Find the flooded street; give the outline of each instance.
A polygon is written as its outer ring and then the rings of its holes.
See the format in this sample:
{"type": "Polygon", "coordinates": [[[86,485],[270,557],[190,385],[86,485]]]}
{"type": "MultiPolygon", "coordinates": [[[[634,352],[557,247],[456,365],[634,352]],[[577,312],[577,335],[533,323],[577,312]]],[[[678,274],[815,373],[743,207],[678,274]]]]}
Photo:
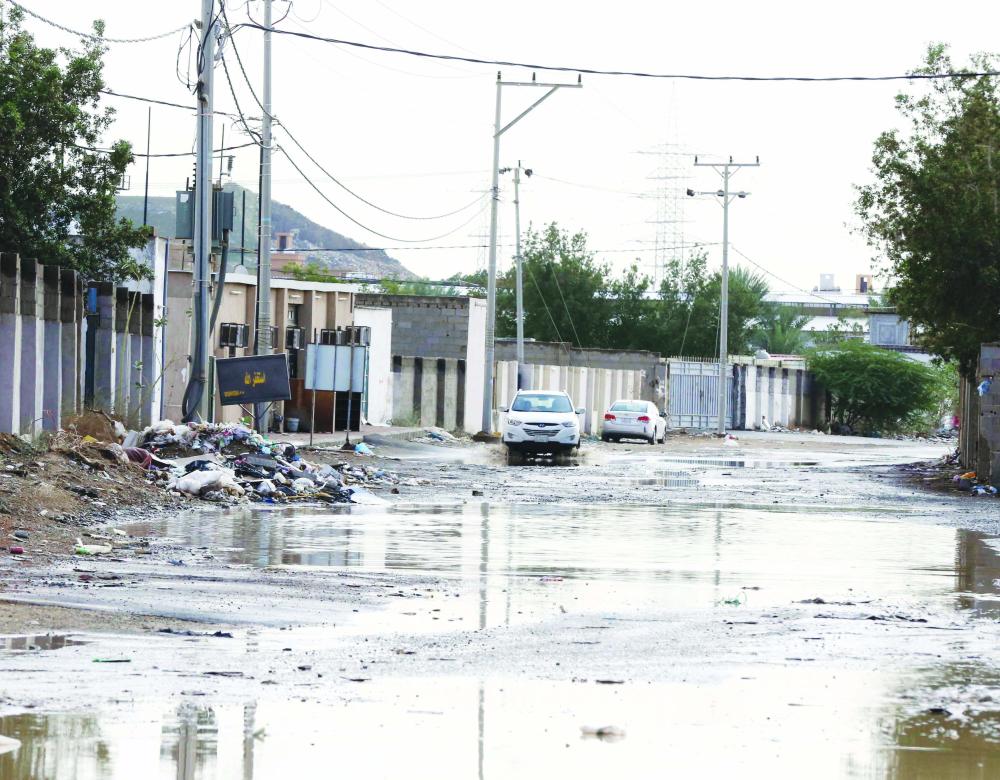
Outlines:
{"type": "Polygon", "coordinates": [[[86,630],[0,639],[0,736],[21,742],[14,752],[0,738],[0,780],[84,778],[246,778],[351,776],[428,778],[589,777],[988,777],[1000,775],[1000,513],[994,500],[930,493],[902,480],[893,464],[939,457],[943,446],[818,436],[746,436],[738,448],[724,448],[714,439],[682,439],[659,448],[591,444],[575,466],[509,468],[485,447],[437,451],[401,447],[387,466],[408,475],[437,471],[434,484],[402,489],[382,504],[352,507],[192,512],[125,529],[134,536],[154,535],[149,559],[72,561],[20,584],[14,598],[52,607],[86,608],[95,618],[86,630]],[[139,615],[137,630],[101,630],[100,615],[139,615]],[[81,585],[82,569],[117,579],[81,585]],[[162,631],[175,619],[202,621],[162,631]]]}

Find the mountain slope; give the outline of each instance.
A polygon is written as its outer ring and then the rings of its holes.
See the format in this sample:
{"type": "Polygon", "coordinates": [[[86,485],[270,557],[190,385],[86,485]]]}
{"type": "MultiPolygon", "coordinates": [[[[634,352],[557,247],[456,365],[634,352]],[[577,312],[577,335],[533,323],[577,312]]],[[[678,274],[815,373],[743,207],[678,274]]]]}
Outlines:
{"type": "MultiPolygon", "coordinates": [[[[364,249],[364,245],[312,221],[288,205],[272,201],[272,233],[293,232],[295,249],[332,270],[360,273],[376,278],[415,279],[416,275],[382,250],[364,249]],[[335,251],[341,249],[362,251],[335,251]]],[[[241,222],[247,266],[254,266],[257,246],[256,233],[258,209],[257,194],[236,185],[225,185],[225,191],[234,193],[235,213],[235,234],[232,240],[232,253],[238,253],[241,222]],[[243,215],[243,195],[245,191],[246,197],[245,221],[243,215]]],[[[148,204],[148,221],[162,237],[175,237],[176,231],[175,202],[173,197],[150,197],[148,204]]],[[[119,217],[129,218],[136,224],[142,224],[143,208],[143,196],[117,196],[117,213],[119,217]]]]}

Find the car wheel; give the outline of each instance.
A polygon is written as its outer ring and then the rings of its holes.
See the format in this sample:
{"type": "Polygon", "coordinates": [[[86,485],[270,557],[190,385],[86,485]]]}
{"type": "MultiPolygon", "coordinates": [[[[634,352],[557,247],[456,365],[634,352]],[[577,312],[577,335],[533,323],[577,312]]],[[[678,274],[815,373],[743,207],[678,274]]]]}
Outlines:
{"type": "Polygon", "coordinates": [[[611,437],[607,435],[602,435],[601,437],[601,441],[604,442],[609,442],[611,441],[611,437]]]}
{"type": "Polygon", "coordinates": [[[507,453],[507,465],[524,465],[525,461],[524,453],[519,450],[508,448],[507,453]]]}
{"type": "Polygon", "coordinates": [[[650,445],[654,445],[657,443],[655,431],[654,429],[654,433],[649,437],[648,442],[650,445]]]}

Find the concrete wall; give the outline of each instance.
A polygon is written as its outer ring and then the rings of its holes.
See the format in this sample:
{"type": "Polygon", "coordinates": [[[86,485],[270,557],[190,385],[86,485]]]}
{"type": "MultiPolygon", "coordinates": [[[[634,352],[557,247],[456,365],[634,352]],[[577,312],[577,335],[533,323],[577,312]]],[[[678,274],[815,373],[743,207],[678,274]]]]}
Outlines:
{"type": "MultiPolygon", "coordinates": [[[[87,365],[84,345],[86,339],[84,309],[87,292],[76,271],[49,266],[10,253],[0,254],[0,386],[6,389],[0,395],[0,432],[33,435],[45,430],[59,430],[66,418],[81,411],[83,400],[81,378],[85,371],[100,372],[107,382],[114,374],[115,368],[110,351],[91,354],[87,365]]],[[[119,290],[107,285],[106,300],[115,301],[119,290]]],[[[113,342],[113,331],[109,331],[105,343],[109,345],[113,342]]]]}
{"type": "Polygon", "coordinates": [[[393,382],[391,344],[392,310],[388,308],[378,308],[357,306],[354,311],[354,325],[371,327],[371,341],[369,351],[368,378],[368,395],[366,407],[366,418],[369,424],[377,425],[390,424],[393,414],[393,382]]]}
{"type": "MultiPolygon", "coordinates": [[[[458,359],[467,359],[469,349],[476,340],[476,334],[470,333],[470,327],[475,329],[476,312],[481,308],[485,311],[485,300],[453,296],[424,296],[369,294],[357,294],[356,305],[379,308],[393,309],[392,351],[394,355],[458,359]]],[[[486,338],[484,333],[479,340],[486,338]]]]}
{"type": "Polygon", "coordinates": [[[478,430],[479,423],[478,418],[473,426],[466,418],[464,402],[467,376],[465,360],[450,358],[432,358],[401,356],[392,356],[392,423],[398,425],[435,426],[450,430],[478,430]]]}

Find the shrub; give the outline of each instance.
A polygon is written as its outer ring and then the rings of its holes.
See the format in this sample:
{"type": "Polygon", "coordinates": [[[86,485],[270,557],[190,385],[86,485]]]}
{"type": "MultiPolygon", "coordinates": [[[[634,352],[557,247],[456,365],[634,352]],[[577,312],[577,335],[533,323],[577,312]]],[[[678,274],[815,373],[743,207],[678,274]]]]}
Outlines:
{"type": "Polygon", "coordinates": [[[831,419],[861,432],[890,432],[911,429],[927,421],[941,406],[942,384],[939,369],[918,363],[896,352],[854,340],[815,350],[809,355],[809,367],[820,384],[831,394],[831,419]]]}

